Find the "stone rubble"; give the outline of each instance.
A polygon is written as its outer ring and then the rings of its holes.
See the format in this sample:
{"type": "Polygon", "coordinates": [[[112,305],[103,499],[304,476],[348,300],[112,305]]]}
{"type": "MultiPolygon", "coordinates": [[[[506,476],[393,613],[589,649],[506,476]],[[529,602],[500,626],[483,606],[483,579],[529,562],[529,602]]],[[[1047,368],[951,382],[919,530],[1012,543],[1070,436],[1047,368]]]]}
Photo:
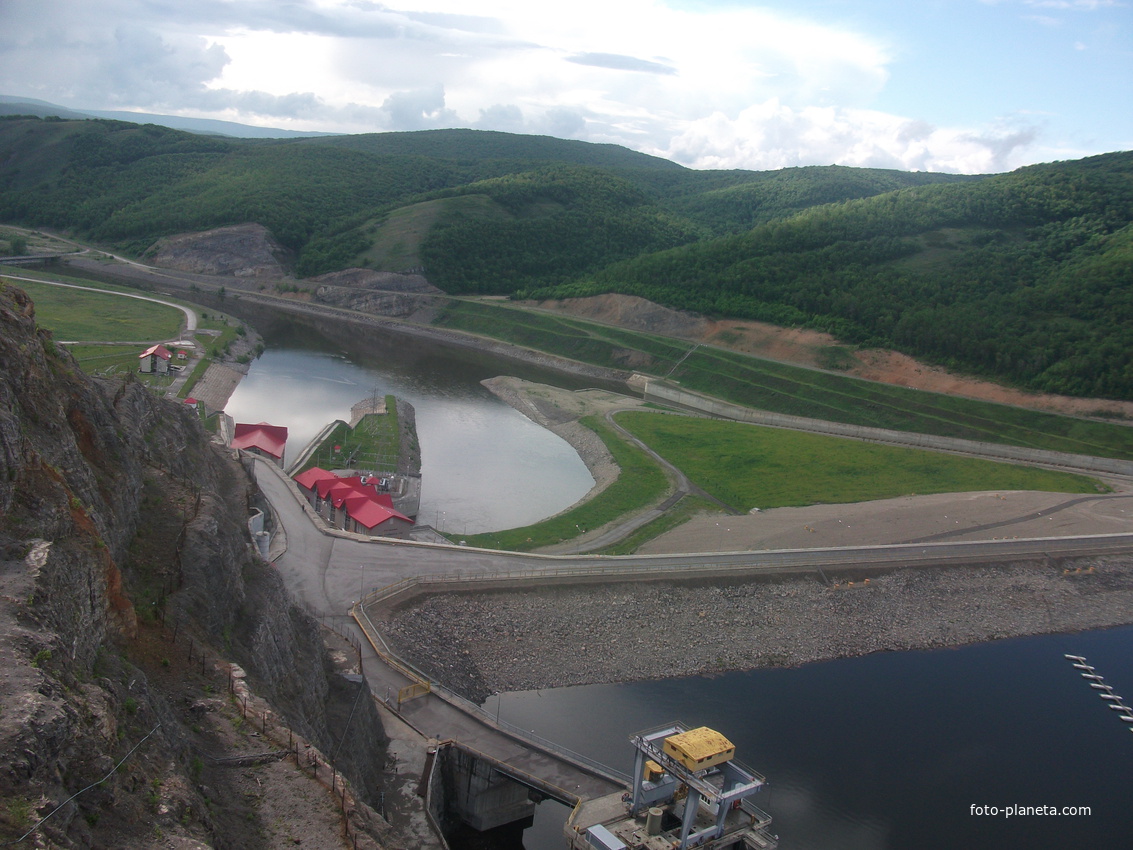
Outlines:
{"type": "Polygon", "coordinates": [[[1133,559],[1093,558],[1062,562],[898,570],[850,579],[829,575],[829,585],[815,575],[695,583],[660,581],[476,593],[452,592],[424,596],[394,611],[383,627],[396,652],[443,685],[479,703],[494,691],[517,691],[586,684],[712,674],[734,670],[795,665],[874,652],[940,648],[1024,635],[1085,630],[1133,623],[1133,559]]]}

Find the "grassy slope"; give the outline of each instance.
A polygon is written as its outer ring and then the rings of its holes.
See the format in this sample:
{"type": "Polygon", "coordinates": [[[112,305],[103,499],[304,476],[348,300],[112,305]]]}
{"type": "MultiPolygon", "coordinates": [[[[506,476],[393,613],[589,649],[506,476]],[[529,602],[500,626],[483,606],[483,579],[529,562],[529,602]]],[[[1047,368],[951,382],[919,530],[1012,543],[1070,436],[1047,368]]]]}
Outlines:
{"type": "Polygon", "coordinates": [[[167,339],[176,335],[181,327],[183,315],[179,310],[159,304],[132,298],[125,298],[86,290],[20,281],[18,285],[30,295],[35,303],[37,324],[53,331],[57,339],[107,342],[167,339]]]}
{"type": "Polygon", "coordinates": [[[371,220],[358,229],[367,236],[368,246],[356,256],[350,264],[382,271],[398,272],[422,266],[421,246],[438,220],[453,217],[494,220],[506,219],[512,217],[487,197],[479,195],[472,195],[421,202],[396,209],[382,220],[371,220]]]}
{"type": "Polygon", "coordinates": [[[736,423],[648,413],[621,413],[618,422],[683,471],[699,487],[740,510],[866,501],[907,495],[986,490],[1035,490],[1076,493],[1106,492],[1108,488],[1085,476],[939,453],[871,444],[847,439],[736,423]]]}
{"type": "Polygon", "coordinates": [[[1133,428],[865,381],[702,346],[677,365],[692,347],[691,343],[498,304],[455,302],[436,320],[442,326],[504,340],[609,368],[629,368],[658,376],[673,375],[682,385],[735,403],[770,411],[859,425],[1110,457],[1133,458],[1133,428]]]}

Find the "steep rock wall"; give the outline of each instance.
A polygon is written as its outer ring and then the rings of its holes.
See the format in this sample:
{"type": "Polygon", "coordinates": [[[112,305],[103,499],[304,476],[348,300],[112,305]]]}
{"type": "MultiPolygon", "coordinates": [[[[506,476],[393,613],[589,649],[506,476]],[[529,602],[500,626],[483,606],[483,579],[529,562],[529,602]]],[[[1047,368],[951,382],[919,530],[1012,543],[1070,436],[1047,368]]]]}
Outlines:
{"type": "MultiPolygon", "coordinates": [[[[251,486],[238,463],[209,439],[191,410],[158,397],[136,382],[95,380],[81,374],[68,354],[35,324],[34,307],[24,292],[0,282],[0,599],[0,821],[0,840],[12,839],[78,791],[104,777],[110,779],[59,809],[35,835],[43,847],[151,846],[153,823],[200,846],[235,846],[207,805],[207,790],[194,787],[184,710],[152,687],[145,674],[128,659],[141,618],[152,627],[159,610],[243,665],[258,693],[268,698],[292,727],[326,751],[343,744],[361,761],[382,765],[384,736],[368,692],[349,731],[327,725],[359,691],[335,684],[317,623],[292,603],[277,574],[256,556],[245,526],[251,486]],[[176,804],[153,803],[158,788],[179,788],[176,804]],[[139,550],[140,531],[149,529],[159,541],[139,550]],[[142,743],[127,770],[111,769],[142,743]],[[109,839],[107,821],[113,811],[118,831],[109,839]]],[[[376,794],[378,780],[370,771],[357,790],[376,794]]]]}

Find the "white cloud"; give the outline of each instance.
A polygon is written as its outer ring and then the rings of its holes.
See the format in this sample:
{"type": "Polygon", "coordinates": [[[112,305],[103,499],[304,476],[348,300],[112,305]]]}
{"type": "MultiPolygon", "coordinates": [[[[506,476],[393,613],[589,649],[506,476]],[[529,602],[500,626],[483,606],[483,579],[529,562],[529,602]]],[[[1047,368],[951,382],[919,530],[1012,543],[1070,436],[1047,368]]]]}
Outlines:
{"type": "MultiPolygon", "coordinates": [[[[745,5],[672,5],[664,0],[576,0],[568,7],[517,0],[481,0],[470,15],[467,0],[291,0],[146,0],[0,0],[0,74],[11,94],[25,94],[77,107],[165,111],[294,128],[350,132],[468,126],[617,143],[674,158],[695,167],[775,168],[786,165],[836,162],[940,170],[985,171],[1010,167],[1037,138],[1036,129],[931,128],[912,117],[884,113],[877,108],[899,55],[905,58],[910,46],[790,12],[745,5]]],[[[1111,0],[1001,0],[1035,10],[1092,10],[1117,5],[1111,0]]]]}
{"type": "Polygon", "coordinates": [[[693,122],[664,149],[655,152],[685,164],[703,168],[739,168],[766,170],[813,164],[833,164],[918,171],[977,173],[1001,172],[1022,165],[1018,155],[1036,140],[1037,129],[1032,126],[1000,127],[978,132],[934,127],[925,122],[868,110],[822,107],[793,108],[773,99],[745,109],[733,120],[720,113],[693,122]]]}

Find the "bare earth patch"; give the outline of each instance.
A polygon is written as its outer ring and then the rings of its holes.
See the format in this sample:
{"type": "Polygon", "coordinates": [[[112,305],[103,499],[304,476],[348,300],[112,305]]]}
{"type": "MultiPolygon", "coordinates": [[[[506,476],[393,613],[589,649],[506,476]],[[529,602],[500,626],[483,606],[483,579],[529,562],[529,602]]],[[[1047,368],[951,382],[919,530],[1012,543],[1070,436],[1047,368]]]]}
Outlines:
{"type": "MultiPolygon", "coordinates": [[[[634,296],[608,294],[586,298],[540,302],[534,306],[554,312],[562,312],[614,325],[684,338],[770,359],[811,367],[820,367],[825,360],[824,354],[841,344],[832,335],[796,328],[785,328],[759,322],[739,320],[712,320],[668,309],[634,296]]],[[[1133,402],[1077,398],[1024,392],[979,379],[955,374],[892,351],[846,349],[853,364],[841,374],[929,391],[1069,414],[1088,415],[1101,412],[1133,419],[1133,402]]]]}

